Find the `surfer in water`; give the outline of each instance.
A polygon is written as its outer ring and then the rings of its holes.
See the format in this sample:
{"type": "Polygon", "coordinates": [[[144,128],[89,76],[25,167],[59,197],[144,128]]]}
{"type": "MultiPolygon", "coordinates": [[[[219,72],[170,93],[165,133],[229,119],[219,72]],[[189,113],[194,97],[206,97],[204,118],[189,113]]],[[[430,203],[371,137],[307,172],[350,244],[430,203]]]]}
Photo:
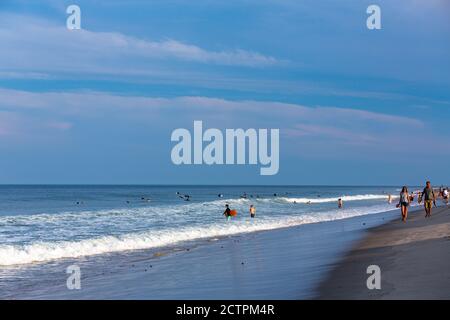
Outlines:
{"type": "Polygon", "coordinates": [[[223,214],[226,218],[228,220],[232,219],[231,218],[231,211],[228,204],[225,205],[226,208],[223,214]]]}
{"type": "Polygon", "coordinates": [[[338,201],[338,208],[341,209],[343,208],[343,202],[342,198],[339,198],[338,201]]]}
{"type": "Polygon", "coordinates": [[[185,201],[190,201],[190,195],[181,195],[180,192],[176,192],[176,193],[180,199],[183,199],[185,201]]]}

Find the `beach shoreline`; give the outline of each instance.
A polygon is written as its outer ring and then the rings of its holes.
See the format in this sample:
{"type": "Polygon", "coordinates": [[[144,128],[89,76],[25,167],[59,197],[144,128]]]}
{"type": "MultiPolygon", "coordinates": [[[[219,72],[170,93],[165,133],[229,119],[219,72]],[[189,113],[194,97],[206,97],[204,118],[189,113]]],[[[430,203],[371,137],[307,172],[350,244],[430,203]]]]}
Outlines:
{"type": "Polygon", "coordinates": [[[372,226],[380,225],[396,217],[395,210],[380,213],[343,219],[225,237],[204,245],[192,246],[181,245],[178,249],[167,254],[163,249],[157,254],[151,250],[143,250],[123,255],[107,255],[87,257],[42,265],[36,265],[36,277],[27,276],[26,279],[35,278],[37,283],[24,282],[13,290],[9,289],[9,294],[1,295],[0,299],[172,299],[223,299],[227,300],[240,299],[310,299],[314,297],[316,288],[320,282],[331,270],[331,266],[351,248],[352,244],[364,235],[364,230],[372,226]],[[78,263],[82,269],[81,290],[68,290],[66,286],[66,267],[78,263]]]}
{"type": "Polygon", "coordinates": [[[307,299],[407,299],[448,298],[449,273],[441,272],[442,268],[449,271],[450,259],[446,259],[445,250],[450,244],[450,208],[443,206],[434,209],[432,219],[425,219],[422,206],[413,206],[406,224],[401,222],[399,209],[342,219],[208,239],[201,242],[182,243],[171,248],[152,249],[60,260],[23,267],[23,272],[34,273],[23,278],[20,272],[10,279],[13,286],[0,291],[0,299],[180,299],[195,300],[199,299],[250,300],[284,299],[288,300],[307,299]],[[66,268],[74,264],[79,265],[82,271],[82,290],[68,290],[66,286],[66,268]],[[382,277],[382,290],[367,290],[366,281],[369,276],[366,272],[367,266],[375,264],[380,265],[382,277]],[[418,261],[410,271],[402,272],[403,264],[418,261]],[[398,287],[397,281],[410,284],[398,287]],[[423,273],[417,273],[417,267],[423,268],[423,273]],[[423,288],[418,292],[413,291],[416,286],[423,288]],[[445,279],[436,279],[441,274],[445,279]],[[422,275],[428,271],[430,276],[422,275]],[[429,266],[426,261],[433,261],[429,266]]]}
{"type": "Polygon", "coordinates": [[[401,222],[400,218],[370,229],[366,231],[366,236],[356,243],[352,249],[338,262],[334,265],[333,269],[319,286],[317,299],[355,299],[359,300],[400,299],[450,299],[450,207],[445,205],[433,209],[433,214],[430,218],[426,218],[423,208],[411,212],[406,223],[401,222]],[[373,273],[368,273],[367,268],[372,265],[378,266],[380,271],[380,289],[368,289],[367,280],[373,273]]]}

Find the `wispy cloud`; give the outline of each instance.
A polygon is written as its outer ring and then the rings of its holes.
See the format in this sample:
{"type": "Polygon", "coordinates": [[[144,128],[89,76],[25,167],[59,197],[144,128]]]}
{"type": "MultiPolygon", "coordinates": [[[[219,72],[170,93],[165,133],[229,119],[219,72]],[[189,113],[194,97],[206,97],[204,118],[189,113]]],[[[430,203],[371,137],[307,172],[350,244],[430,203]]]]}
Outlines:
{"type": "Polygon", "coordinates": [[[342,108],[321,106],[311,107],[296,104],[271,101],[241,100],[237,101],[218,98],[195,96],[186,96],[170,98],[120,95],[103,92],[35,92],[0,88],[0,107],[8,108],[41,109],[46,109],[70,114],[102,108],[118,108],[131,111],[134,109],[144,111],[160,109],[175,108],[191,112],[195,110],[224,113],[229,112],[263,112],[290,118],[295,121],[296,117],[300,117],[306,120],[329,122],[335,121],[337,116],[341,119],[346,119],[350,122],[366,121],[393,125],[404,125],[422,128],[425,124],[420,120],[408,117],[375,112],[359,109],[342,108]]]}
{"type": "Polygon", "coordinates": [[[368,145],[379,142],[379,139],[376,135],[364,133],[355,134],[355,132],[351,130],[347,129],[334,127],[330,126],[307,124],[299,124],[291,128],[285,130],[284,133],[288,136],[292,138],[303,138],[308,139],[321,138],[325,139],[329,141],[339,141],[343,143],[348,144],[359,146],[368,145]]]}
{"type": "Polygon", "coordinates": [[[73,124],[68,122],[60,121],[51,121],[47,123],[47,125],[49,128],[53,128],[58,130],[62,130],[63,131],[71,129],[73,126],[73,124]]]}
{"type": "Polygon", "coordinates": [[[273,57],[240,48],[234,48],[227,50],[209,50],[196,45],[173,39],[166,39],[159,41],[138,38],[115,32],[101,32],[86,30],[67,30],[64,24],[56,25],[45,20],[29,16],[5,14],[0,14],[0,40],[2,47],[0,54],[0,67],[3,71],[0,75],[11,77],[18,77],[19,72],[25,72],[33,77],[53,72],[87,72],[91,73],[123,70],[140,72],[144,71],[151,72],[159,69],[155,62],[168,61],[189,62],[193,63],[248,67],[261,67],[273,65],[279,62],[273,57]]]}
{"type": "Polygon", "coordinates": [[[32,72],[21,71],[17,72],[13,71],[0,71],[0,78],[9,79],[21,79],[44,80],[51,79],[50,75],[44,73],[32,72]]]}
{"type": "Polygon", "coordinates": [[[73,124],[67,121],[57,119],[61,116],[41,115],[31,115],[18,111],[4,111],[0,110],[0,141],[3,145],[5,143],[7,144],[19,141],[26,145],[30,143],[32,144],[41,138],[55,137],[58,133],[70,130],[73,126],[73,124]]]}
{"type": "Polygon", "coordinates": [[[417,119],[412,118],[405,116],[400,116],[381,113],[369,111],[362,109],[350,109],[330,107],[318,107],[324,117],[327,115],[331,115],[332,117],[337,114],[352,121],[356,119],[357,120],[367,120],[371,121],[384,123],[392,125],[407,125],[412,126],[418,128],[422,128],[424,125],[422,121],[417,119]]]}
{"type": "Polygon", "coordinates": [[[247,100],[235,101],[217,98],[194,96],[186,96],[171,98],[136,96],[123,96],[102,92],[33,92],[5,89],[0,89],[0,109],[14,114],[18,117],[23,116],[29,120],[35,117],[37,123],[44,121],[47,128],[57,130],[70,130],[74,123],[94,119],[99,126],[116,119],[134,126],[137,122],[141,125],[156,127],[165,131],[180,125],[191,125],[193,120],[205,120],[210,126],[243,127],[261,127],[280,128],[284,137],[298,143],[303,141],[326,140],[347,145],[361,146],[382,145],[389,141],[394,141],[421,136],[426,125],[420,120],[408,117],[347,108],[325,107],[314,107],[270,101],[261,101],[247,100]]]}

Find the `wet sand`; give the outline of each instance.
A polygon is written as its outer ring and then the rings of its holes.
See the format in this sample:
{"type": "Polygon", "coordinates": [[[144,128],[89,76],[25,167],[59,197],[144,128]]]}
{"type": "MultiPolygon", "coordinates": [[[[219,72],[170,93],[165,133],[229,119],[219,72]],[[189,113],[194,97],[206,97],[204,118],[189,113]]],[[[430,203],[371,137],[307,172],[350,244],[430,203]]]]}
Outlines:
{"type": "Polygon", "coordinates": [[[400,214],[398,219],[377,227],[368,230],[366,236],[339,262],[334,266],[334,270],[328,275],[319,287],[319,293],[318,298],[323,299],[450,299],[450,207],[445,206],[433,209],[433,213],[431,218],[424,219],[425,214],[423,209],[411,212],[406,223],[401,223],[400,214]],[[370,265],[379,265],[381,272],[381,289],[368,290],[366,282],[369,276],[366,269],[370,265]]]}

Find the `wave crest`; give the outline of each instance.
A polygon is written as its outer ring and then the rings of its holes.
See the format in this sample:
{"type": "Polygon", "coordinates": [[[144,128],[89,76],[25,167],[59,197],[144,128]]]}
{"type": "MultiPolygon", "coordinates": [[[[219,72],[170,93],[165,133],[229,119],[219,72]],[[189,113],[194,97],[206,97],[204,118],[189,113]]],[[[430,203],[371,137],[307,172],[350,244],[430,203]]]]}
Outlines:
{"type": "Polygon", "coordinates": [[[358,216],[383,212],[396,209],[396,207],[385,204],[368,207],[339,210],[331,210],[326,212],[306,214],[294,217],[272,218],[253,220],[237,220],[230,223],[215,223],[211,225],[167,229],[155,231],[146,231],[138,233],[131,233],[118,236],[110,235],[76,241],[37,242],[25,245],[0,245],[0,265],[5,266],[28,264],[66,258],[72,258],[124,251],[147,249],[172,245],[185,241],[225,236],[280,228],[312,223],[337,220],[358,216]]]}
{"type": "MultiPolygon", "coordinates": [[[[325,198],[320,197],[312,198],[296,198],[280,197],[279,199],[286,202],[291,203],[300,203],[304,204],[313,203],[320,203],[337,202],[339,198],[341,198],[344,202],[348,201],[352,201],[375,200],[379,200],[383,199],[388,200],[388,195],[364,194],[366,195],[350,195],[348,196],[344,195],[340,197],[333,197],[325,198]]],[[[393,200],[396,197],[392,196],[393,200]]]]}

